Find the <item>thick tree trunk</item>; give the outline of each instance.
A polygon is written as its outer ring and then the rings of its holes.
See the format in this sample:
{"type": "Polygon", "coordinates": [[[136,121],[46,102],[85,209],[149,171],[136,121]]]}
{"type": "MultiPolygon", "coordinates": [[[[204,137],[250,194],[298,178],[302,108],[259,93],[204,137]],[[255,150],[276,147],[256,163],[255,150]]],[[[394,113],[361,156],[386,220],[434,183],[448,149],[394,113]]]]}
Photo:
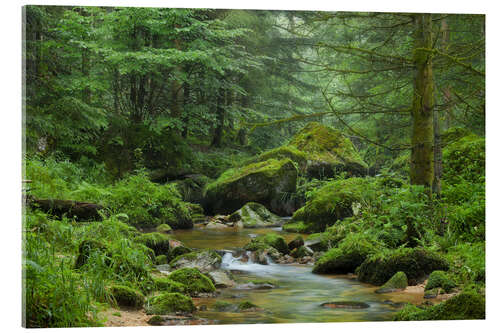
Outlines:
{"type": "Polygon", "coordinates": [[[414,90],[412,114],[413,125],[411,142],[412,146],[410,173],[410,180],[412,184],[421,185],[431,188],[434,179],[433,152],[434,141],[433,124],[434,98],[434,88],[432,64],[432,53],[428,51],[432,50],[432,25],[431,14],[415,14],[416,29],[414,39],[414,61],[416,68],[414,83],[414,90]]]}
{"type": "Polygon", "coordinates": [[[79,221],[99,221],[103,218],[99,215],[98,211],[104,208],[104,207],[98,204],[85,202],[81,202],[70,200],[48,199],[38,199],[29,195],[27,198],[27,204],[32,207],[37,208],[47,213],[61,218],[66,215],[69,218],[74,218],[79,221]]]}

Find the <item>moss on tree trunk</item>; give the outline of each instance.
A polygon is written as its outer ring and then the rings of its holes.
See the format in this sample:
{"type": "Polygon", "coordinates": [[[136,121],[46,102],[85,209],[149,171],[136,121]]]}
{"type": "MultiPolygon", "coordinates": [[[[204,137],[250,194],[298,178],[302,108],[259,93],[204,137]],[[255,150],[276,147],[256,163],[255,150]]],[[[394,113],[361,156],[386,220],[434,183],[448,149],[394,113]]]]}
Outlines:
{"type": "Polygon", "coordinates": [[[416,28],[414,38],[414,61],[416,68],[414,83],[414,92],[412,114],[413,123],[412,134],[412,151],[411,158],[410,179],[412,184],[423,185],[431,188],[434,176],[433,157],[433,120],[434,98],[434,87],[432,65],[432,53],[428,51],[432,49],[432,22],[430,14],[415,14],[415,20],[416,28]]]}

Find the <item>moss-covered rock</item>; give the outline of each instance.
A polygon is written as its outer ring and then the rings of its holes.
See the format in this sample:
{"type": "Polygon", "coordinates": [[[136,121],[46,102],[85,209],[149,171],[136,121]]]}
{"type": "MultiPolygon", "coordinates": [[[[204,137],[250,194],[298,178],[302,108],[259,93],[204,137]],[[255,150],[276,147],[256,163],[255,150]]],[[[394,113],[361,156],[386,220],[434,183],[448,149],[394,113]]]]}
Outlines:
{"type": "Polygon", "coordinates": [[[301,235],[297,235],[293,240],[288,243],[288,248],[289,250],[293,250],[297,248],[299,248],[304,245],[304,240],[302,236],[301,235]]]}
{"type": "Polygon", "coordinates": [[[108,252],[107,246],[102,242],[95,240],[85,240],[80,243],[78,251],[78,255],[76,259],[74,267],[78,269],[87,263],[88,260],[92,253],[97,252],[104,253],[108,252]]]}
{"type": "Polygon", "coordinates": [[[173,281],[183,284],[185,287],[185,291],[191,295],[197,295],[201,293],[209,293],[215,291],[215,287],[211,280],[197,269],[195,268],[181,268],[169,274],[168,278],[173,281]]]}
{"type": "Polygon", "coordinates": [[[271,159],[265,161],[251,164],[237,168],[230,169],[225,172],[215,181],[208,184],[205,188],[207,211],[213,213],[230,214],[249,202],[257,202],[264,205],[273,212],[279,215],[288,215],[292,213],[294,207],[288,207],[286,202],[282,200],[284,195],[295,192],[298,172],[293,162],[289,159],[277,160],[271,159]]]}
{"type": "Polygon", "coordinates": [[[295,233],[314,233],[317,229],[316,225],[312,223],[306,223],[302,221],[289,221],[282,226],[283,231],[295,233]]]}
{"type": "Polygon", "coordinates": [[[167,224],[162,224],[158,226],[157,225],[156,230],[158,232],[168,234],[172,232],[172,228],[167,224]]]}
{"type": "Polygon", "coordinates": [[[429,290],[437,288],[441,288],[447,293],[452,291],[452,289],[456,287],[456,285],[452,279],[450,278],[446,272],[440,270],[436,270],[431,273],[428,279],[427,283],[425,287],[425,290],[429,290]]]}
{"type": "Polygon", "coordinates": [[[431,320],[457,320],[480,319],[485,319],[485,300],[484,295],[471,291],[465,291],[439,304],[422,309],[413,305],[408,305],[399,312],[396,315],[394,319],[398,321],[431,320]]]}
{"type": "Polygon", "coordinates": [[[147,321],[149,325],[154,326],[162,326],[165,321],[165,320],[162,316],[156,315],[155,315],[150,318],[149,317],[148,321],[147,321]]]}
{"type": "Polygon", "coordinates": [[[214,310],[220,312],[226,312],[235,311],[237,308],[238,307],[234,304],[226,301],[218,300],[214,303],[214,310]]]}
{"type": "Polygon", "coordinates": [[[245,245],[244,249],[251,251],[255,251],[265,249],[270,246],[274,248],[280,252],[280,253],[287,254],[289,253],[288,245],[283,237],[275,233],[267,233],[267,234],[259,236],[251,240],[251,242],[245,245]]]}
{"type": "Polygon", "coordinates": [[[282,227],[286,230],[290,230],[288,224],[299,223],[302,232],[323,232],[327,226],[333,225],[336,221],[354,215],[353,204],[357,207],[363,202],[369,202],[377,197],[377,186],[379,186],[375,180],[370,178],[351,178],[347,179],[330,181],[315,191],[307,201],[305,206],[297,210],[290,221],[282,227]]]}
{"type": "Polygon", "coordinates": [[[240,311],[248,311],[253,309],[257,309],[258,307],[258,306],[248,301],[244,301],[240,303],[239,302],[238,309],[240,311]]]}
{"type": "MultiPolygon", "coordinates": [[[[310,177],[317,178],[329,178],[334,176],[340,172],[344,171],[352,175],[366,175],[368,166],[362,159],[351,141],[339,131],[315,122],[311,122],[295,135],[291,140],[288,146],[292,147],[305,154],[307,160],[306,163],[305,174],[310,177]]],[[[300,164],[300,160],[296,162],[300,164]]]]}
{"type": "Polygon", "coordinates": [[[185,293],[186,291],[186,286],[182,283],[173,280],[168,277],[154,277],[153,280],[155,287],[156,291],[174,292],[185,293]]]}
{"type": "Polygon", "coordinates": [[[142,244],[146,246],[154,251],[155,255],[168,254],[169,250],[169,243],[170,237],[158,232],[154,232],[150,233],[146,233],[139,236],[135,238],[135,241],[142,244]]]}
{"type": "Polygon", "coordinates": [[[172,239],[169,242],[169,251],[167,256],[169,261],[174,259],[179,256],[185,254],[192,252],[193,250],[180,241],[172,239]]]}
{"type": "Polygon", "coordinates": [[[245,229],[246,228],[275,227],[281,226],[283,224],[283,220],[279,217],[268,210],[264,205],[258,203],[252,202],[247,203],[241,208],[230,215],[229,221],[236,222],[241,221],[245,229]]]}
{"type": "Polygon", "coordinates": [[[168,263],[168,259],[166,255],[158,255],[160,256],[156,256],[156,261],[155,259],[156,265],[163,265],[168,263]]]}
{"type": "Polygon", "coordinates": [[[169,263],[174,269],[178,269],[186,267],[193,268],[197,268],[200,272],[205,273],[218,269],[220,267],[222,260],[221,256],[214,251],[215,250],[208,249],[202,250],[190,252],[182,255],[178,256],[169,263]]]}
{"type": "Polygon", "coordinates": [[[139,291],[124,285],[117,285],[119,284],[110,286],[110,293],[115,301],[119,306],[138,308],[142,307],[145,298],[143,294],[139,291]]]}
{"type": "Polygon", "coordinates": [[[404,290],[408,285],[408,281],[407,277],[405,273],[400,271],[395,274],[380,288],[375,291],[377,293],[389,293],[391,292],[404,290]]]}
{"type": "Polygon", "coordinates": [[[331,273],[342,274],[351,273],[370,255],[376,252],[380,247],[380,245],[370,238],[362,234],[351,234],[339,243],[338,247],[332,248],[325,253],[316,261],[313,269],[313,273],[331,273]]]}
{"type": "Polygon", "coordinates": [[[376,285],[381,285],[391,278],[395,274],[400,271],[404,272],[407,276],[409,285],[415,285],[419,282],[434,270],[447,270],[449,266],[448,262],[438,254],[422,248],[402,248],[395,250],[387,250],[381,251],[369,257],[360,265],[356,271],[360,281],[370,283],[376,285]]]}
{"type": "Polygon", "coordinates": [[[290,253],[291,256],[295,258],[301,258],[307,256],[311,256],[315,253],[309,248],[304,246],[300,246],[300,247],[293,249],[290,253]]]}
{"type": "Polygon", "coordinates": [[[187,296],[174,292],[176,293],[162,293],[149,299],[148,301],[148,305],[146,308],[146,313],[150,315],[164,315],[164,314],[180,312],[183,313],[191,313],[195,311],[195,306],[191,298],[187,296]]]}

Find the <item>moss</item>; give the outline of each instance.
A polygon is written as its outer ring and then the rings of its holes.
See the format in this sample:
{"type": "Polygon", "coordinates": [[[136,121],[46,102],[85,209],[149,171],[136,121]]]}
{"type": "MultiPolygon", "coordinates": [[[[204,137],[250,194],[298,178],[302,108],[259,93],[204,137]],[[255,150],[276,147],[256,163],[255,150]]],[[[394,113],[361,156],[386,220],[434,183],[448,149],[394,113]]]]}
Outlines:
{"type": "Polygon", "coordinates": [[[174,292],[185,293],[186,291],[186,286],[182,283],[173,280],[167,277],[154,277],[153,280],[155,287],[156,290],[159,291],[174,292]]]}
{"type": "Polygon", "coordinates": [[[136,242],[143,244],[154,251],[155,255],[167,254],[169,250],[169,241],[171,238],[161,233],[157,232],[150,233],[146,233],[139,236],[135,238],[136,242]]]}
{"type": "MultiPolygon", "coordinates": [[[[353,211],[352,207],[354,203],[368,203],[375,200],[379,194],[377,190],[379,185],[373,178],[350,178],[343,180],[337,180],[328,182],[311,194],[311,198],[307,200],[306,205],[295,212],[290,223],[301,222],[307,226],[307,231],[318,232],[324,231],[327,226],[333,225],[336,221],[353,215],[353,211]]],[[[283,226],[287,228],[288,223],[283,226]]]]}
{"type": "Polygon", "coordinates": [[[395,291],[400,290],[404,290],[408,285],[408,281],[407,277],[405,273],[400,271],[395,274],[380,288],[376,290],[376,293],[386,293],[395,291]]]}
{"type": "Polygon", "coordinates": [[[174,258],[170,263],[171,266],[175,268],[180,268],[181,264],[192,265],[188,267],[190,267],[198,265],[206,267],[210,266],[214,268],[218,268],[222,261],[222,257],[213,250],[209,249],[194,251],[180,255],[174,258]]]}
{"type": "Polygon", "coordinates": [[[259,308],[256,305],[248,301],[242,301],[238,306],[238,310],[241,311],[257,308],[259,308]]]}
{"type": "Polygon", "coordinates": [[[314,223],[309,223],[307,224],[302,221],[293,221],[291,222],[286,223],[282,226],[283,231],[296,233],[311,233],[317,230],[316,225],[312,224],[314,223]]]}
{"type": "Polygon", "coordinates": [[[400,271],[404,272],[407,276],[409,285],[415,285],[420,281],[428,274],[435,270],[447,270],[449,266],[448,262],[438,254],[422,248],[400,248],[396,250],[383,250],[369,257],[360,265],[356,271],[360,281],[370,283],[376,285],[381,285],[395,274],[400,271]]]}
{"type": "Polygon", "coordinates": [[[269,211],[264,205],[258,203],[252,202],[247,203],[241,208],[229,216],[229,221],[233,222],[242,221],[245,228],[269,227],[274,226],[280,226],[284,223],[279,217],[269,211]]]}
{"type": "Polygon", "coordinates": [[[170,233],[172,232],[172,228],[167,224],[162,224],[156,227],[156,231],[162,233],[170,233]]]}
{"type": "Polygon", "coordinates": [[[110,292],[113,298],[118,305],[122,306],[138,308],[144,304],[144,295],[139,291],[124,285],[112,285],[110,288],[110,292]]]}
{"type": "Polygon", "coordinates": [[[170,280],[175,281],[184,285],[185,287],[185,291],[191,295],[196,295],[200,293],[207,293],[215,291],[215,287],[210,279],[195,268],[181,268],[173,272],[168,276],[170,280]]]}
{"type": "Polygon", "coordinates": [[[428,281],[425,287],[425,290],[428,290],[436,288],[441,288],[447,293],[451,291],[452,289],[456,287],[456,284],[449,277],[446,272],[438,270],[431,272],[428,281]]]}
{"type": "Polygon", "coordinates": [[[371,254],[375,253],[378,249],[380,245],[373,240],[366,236],[361,234],[352,234],[347,237],[336,247],[329,250],[316,261],[313,269],[313,273],[331,273],[344,274],[354,272],[357,267],[371,254]]]}
{"type": "Polygon", "coordinates": [[[195,311],[195,306],[191,298],[187,296],[174,292],[176,293],[163,293],[159,295],[155,296],[148,300],[148,305],[146,308],[146,313],[150,315],[163,315],[169,313],[183,312],[184,313],[191,313],[195,311]]]}
{"type": "Polygon", "coordinates": [[[168,259],[166,255],[160,255],[156,257],[156,264],[159,265],[163,265],[168,263],[168,259]]]}
{"type": "Polygon", "coordinates": [[[107,247],[103,242],[94,240],[85,240],[80,243],[78,251],[78,255],[74,265],[75,269],[78,269],[84,265],[85,265],[92,253],[97,252],[105,253],[108,252],[107,247]]]}
{"type": "Polygon", "coordinates": [[[291,160],[296,163],[302,173],[306,173],[307,162],[307,158],[308,158],[307,154],[292,146],[285,145],[265,152],[261,154],[256,158],[246,161],[252,163],[265,161],[270,159],[274,159],[278,160],[287,158],[291,160]]]}
{"type": "Polygon", "coordinates": [[[311,256],[314,254],[304,246],[299,246],[301,247],[296,248],[291,251],[290,255],[295,258],[301,258],[307,256],[311,256]]]}
{"type": "Polygon", "coordinates": [[[154,315],[147,321],[149,325],[156,326],[161,326],[164,322],[165,321],[164,318],[158,315],[154,315]]]}
{"type": "Polygon", "coordinates": [[[308,176],[316,178],[331,177],[342,171],[346,171],[353,175],[365,175],[368,167],[359,154],[350,140],[339,131],[328,127],[316,122],[311,122],[295,135],[288,145],[306,154],[307,158],[307,168],[306,172],[308,176]]]}
{"type": "Polygon", "coordinates": [[[266,161],[251,164],[237,168],[230,169],[225,172],[215,181],[207,185],[205,189],[207,204],[210,212],[228,214],[233,212],[240,208],[247,202],[258,202],[265,205],[272,211],[279,214],[285,210],[285,206],[282,200],[283,193],[294,193],[296,189],[297,176],[298,172],[293,162],[289,159],[277,160],[271,159],[266,161]]]}
{"type": "Polygon", "coordinates": [[[236,307],[231,303],[226,301],[218,300],[214,303],[214,309],[217,311],[221,312],[225,312],[233,310],[236,307]]]}
{"type": "Polygon", "coordinates": [[[447,146],[443,150],[443,179],[453,183],[463,179],[472,182],[485,182],[485,138],[474,135],[470,135],[464,137],[457,141],[447,146]]]}
{"type": "Polygon", "coordinates": [[[289,252],[287,243],[283,237],[275,233],[267,233],[267,234],[259,236],[253,239],[244,247],[246,250],[253,251],[261,250],[265,249],[270,246],[277,250],[281,253],[286,254],[289,252]]]}
{"type": "Polygon", "coordinates": [[[396,315],[394,319],[399,321],[418,320],[456,320],[479,319],[485,319],[485,300],[484,295],[470,291],[465,291],[439,304],[423,309],[417,307],[413,305],[408,305],[399,312],[396,315]]]}
{"type": "Polygon", "coordinates": [[[293,240],[288,243],[288,246],[289,250],[294,250],[292,249],[298,248],[304,245],[304,240],[302,236],[301,235],[297,235],[293,240]]]}
{"type": "Polygon", "coordinates": [[[183,244],[172,247],[174,248],[171,247],[169,252],[168,255],[168,259],[171,260],[172,260],[179,256],[189,253],[193,251],[191,248],[187,247],[183,244]]]}

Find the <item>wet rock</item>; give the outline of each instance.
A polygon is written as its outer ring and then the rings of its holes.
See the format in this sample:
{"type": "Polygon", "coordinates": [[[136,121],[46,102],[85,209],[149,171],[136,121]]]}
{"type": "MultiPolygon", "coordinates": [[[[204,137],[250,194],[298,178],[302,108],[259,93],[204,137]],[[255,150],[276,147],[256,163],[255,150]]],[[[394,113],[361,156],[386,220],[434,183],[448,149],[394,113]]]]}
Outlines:
{"type": "Polygon", "coordinates": [[[221,270],[218,270],[207,273],[208,277],[212,280],[216,288],[223,288],[232,287],[235,285],[235,281],[231,279],[231,278],[227,272],[221,270]]]}
{"type": "Polygon", "coordinates": [[[222,261],[222,257],[213,250],[207,249],[205,250],[195,251],[185,254],[179,256],[174,259],[170,264],[173,269],[177,269],[186,267],[195,268],[199,269],[202,273],[207,273],[219,269],[222,261]]]}
{"type": "Polygon", "coordinates": [[[288,244],[288,249],[291,251],[297,248],[299,248],[304,245],[304,239],[300,235],[298,236],[290,242],[288,244]]]}
{"type": "Polygon", "coordinates": [[[241,290],[262,290],[271,289],[275,288],[275,286],[271,284],[267,283],[260,283],[256,284],[252,282],[250,282],[248,283],[236,285],[234,289],[241,290]]]}
{"type": "Polygon", "coordinates": [[[405,273],[400,271],[401,272],[398,272],[394,275],[380,288],[375,291],[377,293],[389,293],[397,291],[401,291],[405,289],[408,285],[408,283],[407,278],[405,273]]]}
{"type": "Polygon", "coordinates": [[[349,301],[336,301],[334,302],[329,302],[321,304],[322,307],[330,308],[335,309],[364,309],[369,307],[369,304],[363,302],[349,301]]]}
{"type": "Polygon", "coordinates": [[[224,224],[216,222],[208,222],[210,223],[206,224],[205,228],[210,229],[224,229],[228,228],[228,226],[224,224]]]}
{"type": "Polygon", "coordinates": [[[269,211],[264,205],[254,202],[247,203],[241,208],[233,213],[229,217],[229,221],[236,222],[241,222],[244,228],[276,227],[281,226],[284,222],[281,218],[274,214],[269,211]]]}

